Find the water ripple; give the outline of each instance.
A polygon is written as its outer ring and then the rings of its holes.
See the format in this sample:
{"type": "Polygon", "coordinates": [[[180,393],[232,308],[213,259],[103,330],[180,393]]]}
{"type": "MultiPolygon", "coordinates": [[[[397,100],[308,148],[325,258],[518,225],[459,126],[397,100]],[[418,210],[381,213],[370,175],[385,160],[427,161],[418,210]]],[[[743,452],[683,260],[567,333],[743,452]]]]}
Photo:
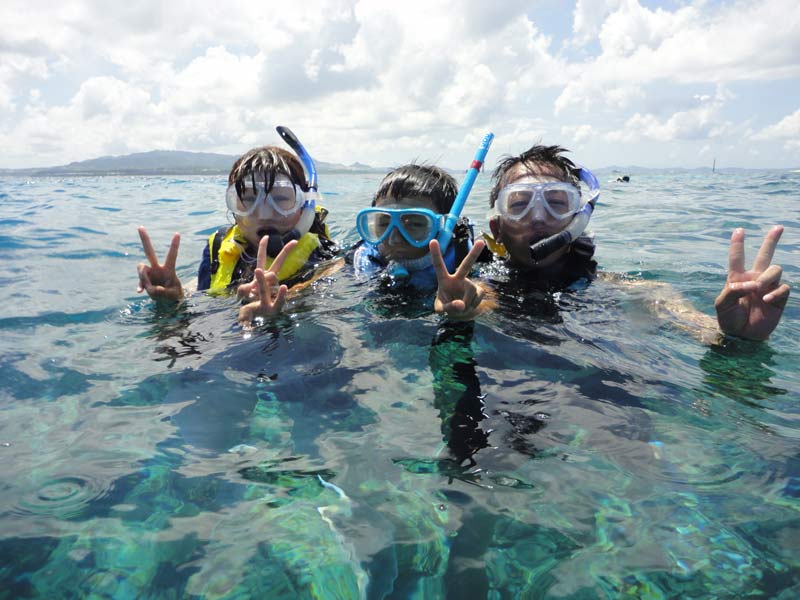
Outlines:
{"type": "Polygon", "coordinates": [[[80,476],[66,475],[45,481],[35,490],[22,497],[12,511],[19,515],[36,515],[51,516],[63,519],[72,519],[82,516],[89,508],[92,503],[108,494],[109,490],[98,481],[80,476]]]}

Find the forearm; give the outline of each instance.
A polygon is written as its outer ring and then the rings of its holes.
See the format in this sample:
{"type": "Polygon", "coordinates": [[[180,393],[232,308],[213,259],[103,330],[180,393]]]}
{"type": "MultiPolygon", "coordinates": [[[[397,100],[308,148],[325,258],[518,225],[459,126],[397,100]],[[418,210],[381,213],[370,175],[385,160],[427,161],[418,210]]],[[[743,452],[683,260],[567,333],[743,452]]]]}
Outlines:
{"type": "Polygon", "coordinates": [[[715,318],[698,310],[679,292],[669,284],[661,282],[630,279],[617,274],[601,273],[598,278],[607,281],[611,281],[632,290],[642,291],[644,304],[651,313],[658,318],[668,322],[679,329],[691,335],[702,343],[711,345],[719,343],[723,336],[715,318]]]}

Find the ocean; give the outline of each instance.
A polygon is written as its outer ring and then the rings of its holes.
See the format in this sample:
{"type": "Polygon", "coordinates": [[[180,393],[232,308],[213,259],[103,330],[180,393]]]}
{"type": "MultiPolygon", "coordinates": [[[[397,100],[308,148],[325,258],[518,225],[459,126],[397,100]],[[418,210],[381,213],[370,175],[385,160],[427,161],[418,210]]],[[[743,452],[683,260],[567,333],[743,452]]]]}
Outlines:
{"type": "MultiPolygon", "coordinates": [[[[469,325],[448,324],[431,312],[432,297],[412,298],[381,292],[345,269],[290,300],[282,314],[247,334],[236,322],[237,300],[197,293],[179,308],[158,306],[137,290],[136,264],[144,259],[136,228],[145,224],[162,259],[174,230],[183,233],[177,269],[184,284],[194,279],[207,236],[225,223],[225,177],[0,178],[0,598],[723,598],[800,596],[800,258],[800,171],[636,170],[627,184],[614,182],[620,172],[600,170],[602,193],[591,223],[600,270],[634,280],[669,284],[698,310],[713,316],[713,301],[725,281],[731,230],[745,228],[748,267],[771,224],[786,227],[774,259],[794,289],[782,321],[765,344],[732,339],[710,346],[654,311],[650,288],[602,279],[567,293],[498,289],[500,308],[469,325]]],[[[356,241],[354,214],[369,203],[381,175],[323,174],[319,175],[332,233],[344,249],[356,241]]],[[[486,229],[488,175],[480,175],[465,210],[479,230],[486,229]]]]}

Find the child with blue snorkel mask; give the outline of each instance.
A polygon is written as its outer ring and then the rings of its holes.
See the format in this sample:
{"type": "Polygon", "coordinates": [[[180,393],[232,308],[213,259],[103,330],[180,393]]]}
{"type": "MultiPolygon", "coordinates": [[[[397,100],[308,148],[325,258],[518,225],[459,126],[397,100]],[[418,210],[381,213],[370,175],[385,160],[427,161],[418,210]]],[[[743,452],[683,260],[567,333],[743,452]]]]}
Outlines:
{"type": "MultiPolygon", "coordinates": [[[[507,269],[510,278],[553,289],[564,289],[580,281],[590,281],[595,278],[594,243],[584,232],[600,193],[596,178],[587,169],[578,167],[562,154],[567,150],[558,146],[535,145],[519,155],[506,158],[500,162],[493,175],[494,184],[490,194],[490,234],[484,234],[487,245],[507,269]],[[580,192],[581,181],[590,190],[585,195],[580,192]]],[[[769,264],[784,228],[776,226],[768,232],[751,269],[746,271],[744,261],[744,232],[740,228],[734,231],[731,241],[727,282],[715,302],[717,321],[698,311],[668,285],[658,282],[624,279],[612,274],[603,274],[603,278],[630,286],[649,286],[654,297],[652,305],[661,316],[674,319],[679,326],[706,342],[718,342],[719,332],[752,340],[765,340],[778,324],[790,292],[789,286],[781,282],[782,268],[769,264]]],[[[459,304],[436,309],[458,319],[471,319],[481,311],[461,309],[459,304]]],[[[455,281],[450,285],[457,293],[464,281],[455,281]]]]}
{"type": "MultiPolygon", "coordinates": [[[[458,188],[453,177],[440,168],[428,165],[410,164],[394,169],[383,178],[375,194],[371,207],[360,211],[357,216],[357,230],[362,239],[347,256],[348,262],[352,262],[357,275],[372,275],[380,273],[383,284],[392,288],[407,287],[421,291],[433,290],[437,285],[437,264],[441,264],[451,271],[461,264],[468,270],[484,246],[483,241],[473,246],[471,226],[465,218],[459,218],[453,228],[453,234],[442,257],[437,239],[441,239],[449,214],[457,198],[458,188]],[[437,257],[431,255],[431,246],[437,249],[437,257]]],[[[483,288],[476,285],[469,302],[479,304],[483,296],[483,288]]]]}
{"type": "MultiPolygon", "coordinates": [[[[324,222],[327,211],[317,206],[316,173],[311,166],[312,175],[307,183],[301,161],[289,151],[273,146],[265,146],[250,150],[237,160],[229,173],[226,203],[235,224],[223,227],[209,237],[198,272],[198,289],[216,291],[235,289],[239,297],[253,301],[240,311],[240,321],[249,321],[256,316],[264,316],[280,312],[289,287],[310,277],[319,263],[334,257],[335,248],[324,222]]],[[[176,233],[164,264],[160,265],[145,228],[139,227],[139,233],[149,264],[139,263],[139,291],[145,291],[156,300],[178,300],[184,297],[184,290],[175,272],[175,266],[180,238],[176,233]]],[[[281,135],[303,148],[286,128],[278,128],[281,135]]]]}

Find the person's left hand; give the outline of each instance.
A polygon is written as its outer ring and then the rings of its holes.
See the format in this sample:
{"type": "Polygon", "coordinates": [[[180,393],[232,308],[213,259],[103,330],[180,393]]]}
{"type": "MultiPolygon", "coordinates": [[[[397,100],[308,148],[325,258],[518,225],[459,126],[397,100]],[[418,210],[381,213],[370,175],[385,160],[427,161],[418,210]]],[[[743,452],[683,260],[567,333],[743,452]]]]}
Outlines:
{"type": "Polygon", "coordinates": [[[774,226],[765,237],[751,270],[745,272],[744,230],[739,228],[732,233],[729,255],[729,271],[726,283],[722,291],[715,301],[718,324],[724,333],[752,340],[766,340],[779,322],[791,291],[787,284],[781,284],[782,268],[777,265],[770,265],[777,245],[783,231],[783,226],[774,226]]]}
{"type": "Polygon", "coordinates": [[[484,292],[483,288],[467,277],[486,243],[481,240],[476,241],[468,254],[457,268],[454,274],[450,274],[445,264],[438,241],[434,239],[429,244],[429,250],[437,278],[438,286],[434,307],[435,312],[447,314],[451,318],[463,320],[474,318],[480,312],[479,307],[483,298],[484,292]]]}
{"type": "MultiPolygon", "coordinates": [[[[240,309],[238,321],[245,325],[251,323],[256,316],[270,316],[280,313],[285,303],[288,290],[287,286],[279,283],[277,274],[291,251],[298,243],[294,240],[286,244],[267,270],[260,266],[255,269],[254,277],[252,281],[237,288],[237,296],[244,299],[255,299],[240,309]]],[[[260,241],[257,254],[256,265],[266,265],[268,236],[264,236],[260,241]]]]}

